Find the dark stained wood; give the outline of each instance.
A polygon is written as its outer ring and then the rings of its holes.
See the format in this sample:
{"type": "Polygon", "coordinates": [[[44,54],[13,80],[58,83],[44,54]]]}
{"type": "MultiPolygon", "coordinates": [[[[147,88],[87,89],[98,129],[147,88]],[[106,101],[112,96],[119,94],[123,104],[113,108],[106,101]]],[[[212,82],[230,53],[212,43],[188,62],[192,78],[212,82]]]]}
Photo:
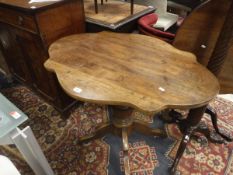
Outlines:
{"type": "Polygon", "coordinates": [[[138,108],[145,111],[156,112],[168,107],[173,108],[191,108],[201,106],[208,103],[218,92],[219,88],[218,83],[215,77],[201,65],[197,63],[195,56],[189,53],[181,51],[163,41],[146,36],[134,34],[120,34],[114,33],[102,32],[97,34],[86,34],[69,36],[59,40],[52,44],[49,50],[50,57],[45,64],[46,68],[55,72],[63,89],[72,97],[76,99],[98,103],[129,106],[138,108]]]}
{"type": "Polygon", "coordinates": [[[34,6],[40,8],[38,7],[42,7],[47,6],[51,4],[55,4],[56,2],[57,1],[53,2],[54,1],[46,2],[34,3],[30,3],[29,4],[30,0],[19,0],[21,1],[17,0],[0,0],[0,5],[3,5],[14,6],[18,8],[24,8],[29,10],[33,9],[32,10],[34,9],[30,7],[34,6]]]}
{"type": "Polygon", "coordinates": [[[204,106],[190,110],[187,118],[184,123],[183,129],[183,133],[184,133],[179,147],[174,161],[171,169],[172,175],[175,175],[175,172],[180,159],[182,156],[191,137],[193,132],[201,120],[205,111],[206,107],[207,106],[204,106]]]}
{"type": "Polygon", "coordinates": [[[36,23],[33,17],[33,16],[26,14],[22,12],[14,11],[16,10],[7,9],[3,7],[0,7],[0,21],[4,23],[9,24],[15,27],[30,31],[30,32],[35,33],[37,33],[37,28],[36,23]]]}
{"type": "Polygon", "coordinates": [[[40,33],[43,41],[46,48],[53,42],[59,38],[70,34],[81,33],[85,32],[85,28],[84,21],[85,18],[84,13],[84,7],[82,1],[83,0],[77,0],[79,1],[74,1],[71,3],[64,4],[61,6],[47,10],[42,11],[36,15],[36,17],[39,30],[40,28],[40,33]]]}
{"type": "Polygon", "coordinates": [[[47,8],[52,8],[58,5],[62,5],[64,3],[70,2],[75,0],[65,0],[55,1],[35,2],[31,3],[30,0],[0,0],[0,6],[2,6],[6,8],[12,8],[10,9],[20,10],[28,13],[32,13],[36,12],[40,10],[49,9],[47,8]]]}
{"type": "Polygon", "coordinates": [[[233,58],[232,60],[233,52],[232,42],[233,40],[233,22],[232,24],[233,16],[233,1],[231,5],[231,6],[228,12],[227,11],[227,16],[225,20],[224,24],[212,55],[208,64],[208,69],[215,74],[218,78],[220,82],[221,88],[221,93],[233,93],[233,58]]]}
{"type": "Polygon", "coordinates": [[[232,47],[232,41],[230,42],[231,37],[232,39],[232,10],[231,6],[232,2],[231,0],[225,0],[221,1],[215,0],[209,0],[193,11],[185,20],[178,31],[174,42],[173,43],[174,46],[182,50],[188,51],[194,53],[197,57],[199,62],[204,65],[208,67],[218,78],[220,82],[221,89],[220,93],[233,93],[233,74],[232,55],[233,49],[228,47],[232,47]]]}
{"type": "MultiPolygon", "coordinates": [[[[20,1],[15,1],[11,0],[9,1],[0,1],[0,46],[6,61],[12,74],[20,81],[33,88],[55,106],[60,111],[65,111],[74,101],[66,95],[62,90],[56,79],[55,75],[45,70],[43,65],[48,57],[48,46],[57,39],[64,36],[77,33],[85,32],[84,9],[82,0],[65,0],[60,2],[40,3],[35,3],[43,9],[39,11],[35,11],[29,7],[28,1],[24,0],[20,1]],[[26,8],[28,12],[34,12],[32,13],[27,13],[21,8],[26,8]]],[[[29,5],[35,5],[34,3],[29,5]]]]}
{"type": "Polygon", "coordinates": [[[232,24],[233,18],[233,1],[228,12],[225,21],[224,19],[224,24],[222,28],[221,32],[215,46],[215,48],[209,61],[207,67],[211,72],[217,76],[218,76],[223,65],[230,46],[231,42],[230,43],[233,33],[233,22],[232,24]]]}
{"type": "Polygon", "coordinates": [[[194,53],[197,57],[199,62],[204,65],[207,66],[207,65],[212,54],[219,36],[221,30],[224,23],[224,20],[230,7],[232,0],[221,0],[223,1],[215,0],[210,0],[200,6],[191,13],[184,21],[177,33],[173,45],[177,48],[194,53]]]}
{"type": "MultiPolygon", "coordinates": [[[[233,83],[232,79],[233,71],[233,65],[231,64],[230,57],[231,53],[228,53],[228,58],[226,58],[233,32],[233,4],[231,0],[217,1],[219,0],[210,0],[204,3],[191,13],[191,15],[185,20],[183,24],[180,28],[173,43],[174,46],[180,49],[192,52],[197,56],[199,62],[207,67],[215,76],[219,76],[218,78],[220,82],[221,89],[221,93],[233,93],[233,83]]],[[[203,126],[199,127],[209,140],[219,143],[223,143],[223,138],[228,141],[233,139],[226,133],[221,132],[218,128],[217,123],[217,114],[211,111],[208,106],[206,112],[210,114],[215,131],[215,133],[218,133],[221,137],[218,136],[203,126]]]]}
{"type": "Polygon", "coordinates": [[[218,77],[220,84],[220,93],[228,93],[232,94],[233,92],[233,42],[231,42],[231,46],[225,59],[225,61],[223,65],[222,64],[222,69],[221,69],[219,74],[218,77]]]}
{"type": "Polygon", "coordinates": [[[10,74],[9,69],[5,61],[5,59],[4,59],[2,54],[0,50],[0,70],[1,68],[0,72],[1,70],[5,72],[7,76],[10,74]]]}

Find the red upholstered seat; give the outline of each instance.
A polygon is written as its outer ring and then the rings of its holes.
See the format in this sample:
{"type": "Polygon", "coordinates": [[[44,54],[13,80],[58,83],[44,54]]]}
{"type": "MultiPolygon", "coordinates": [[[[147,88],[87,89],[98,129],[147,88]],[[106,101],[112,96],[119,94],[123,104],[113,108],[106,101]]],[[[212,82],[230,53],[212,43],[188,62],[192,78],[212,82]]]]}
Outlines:
{"type": "Polygon", "coordinates": [[[156,23],[158,19],[158,16],[154,13],[141,17],[138,21],[139,31],[143,34],[151,36],[157,37],[164,40],[168,42],[172,42],[175,36],[176,35],[169,32],[165,32],[155,28],[152,25],[156,23]]]}

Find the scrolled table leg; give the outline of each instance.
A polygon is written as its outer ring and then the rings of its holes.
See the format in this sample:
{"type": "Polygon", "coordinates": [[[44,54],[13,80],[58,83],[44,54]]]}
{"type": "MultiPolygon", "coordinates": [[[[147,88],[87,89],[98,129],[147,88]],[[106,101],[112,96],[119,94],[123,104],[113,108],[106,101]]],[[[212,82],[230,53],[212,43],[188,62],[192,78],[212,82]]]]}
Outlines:
{"type": "MultiPolygon", "coordinates": [[[[206,123],[200,123],[200,124],[195,131],[198,132],[200,132],[205,135],[206,138],[213,143],[216,143],[221,144],[227,142],[225,141],[229,142],[233,141],[233,137],[230,132],[225,131],[224,129],[218,127],[217,121],[218,119],[216,111],[213,108],[209,106],[206,107],[205,113],[209,114],[209,115],[211,118],[212,123],[214,130],[215,131],[210,130],[207,125],[206,123]]],[[[182,114],[172,109],[173,110],[167,110],[163,111],[161,116],[160,117],[164,122],[169,123],[177,123],[182,131],[182,128],[184,121],[182,114]]]]}
{"type": "Polygon", "coordinates": [[[205,112],[210,115],[213,127],[214,127],[216,133],[218,134],[224,139],[229,142],[233,141],[233,137],[229,134],[228,133],[224,133],[220,130],[222,129],[219,129],[217,122],[218,119],[217,114],[215,110],[209,106],[208,106],[205,112]]]}
{"type": "Polygon", "coordinates": [[[173,164],[171,169],[171,173],[174,174],[176,170],[178,164],[186,148],[187,144],[189,141],[193,131],[194,131],[197,126],[201,120],[202,117],[205,111],[206,107],[207,106],[202,106],[204,107],[201,107],[193,109],[190,110],[187,119],[183,122],[182,129],[184,134],[181,142],[179,147],[173,164]]]}

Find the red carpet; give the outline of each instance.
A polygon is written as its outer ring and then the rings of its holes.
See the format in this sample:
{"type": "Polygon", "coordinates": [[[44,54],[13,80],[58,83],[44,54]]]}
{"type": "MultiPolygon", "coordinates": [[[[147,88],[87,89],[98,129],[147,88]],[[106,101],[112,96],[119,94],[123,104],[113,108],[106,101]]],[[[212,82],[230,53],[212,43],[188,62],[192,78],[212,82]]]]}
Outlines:
{"type": "MultiPolygon", "coordinates": [[[[120,138],[112,135],[107,135],[102,139],[93,141],[81,146],[77,145],[77,138],[92,132],[95,130],[95,126],[109,119],[105,107],[93,104],[85,104],[72,109],[72,114],[67,120],[61,119],[57,111],[25,87],[20,86],[14,88],[6,89],[3,93],[16,105],[29,116],[29,120],[23,126],[30,125],[50,164],[56,174],[61,175],[116,175],[123,174],[121,142],[120,138]]],[[[130,164],[132,175],[160,175],[169,174],[169,167],[171,166],[180,138],[180,133],[176,126],[172,125],[166,125],[170,138],[163,139],[155,137],[148,137],[135,133],[129,138],[130,146],[130,164]]],[[[220,145],[207,142],[205,138],[198,141],[191,140],[181,161],[178,168],[178,172],[183,175],[229,175],[233,174],[233,156],[232,152],[233,144],[229,143],[220,145]]],[[[219,123],[220,127],[229,132],[233,132],[233,103],[226,101],[218,97],[211,105],[217,110],[219,117],[219,123]]],[[[12,146],[0,146],[0,154],[6,155],[12,160],[23,175],[32,175],[32,172],[16,149],[12,146]]],[[[134,117],[150,122],[153,127],[158,123],[161,124],[155,116],[153,123],[153,116],[148,116],[139,112],[135,112],[134,117]]],[[[205,116],[204,121],[210,123],[209,117],[205,116]]]]}

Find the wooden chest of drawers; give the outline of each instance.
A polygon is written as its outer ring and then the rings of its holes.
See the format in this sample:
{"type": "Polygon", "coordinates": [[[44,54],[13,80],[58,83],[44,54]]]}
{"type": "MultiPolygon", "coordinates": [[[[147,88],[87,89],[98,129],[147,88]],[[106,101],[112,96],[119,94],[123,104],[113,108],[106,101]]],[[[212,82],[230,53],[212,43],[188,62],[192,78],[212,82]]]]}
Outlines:
{"type": "Polygon", "coordinates": [[[63,0],[55,2],[50,2],[30,3],[33,1],[25,0],[0,0],[0,46],[10,71],[16,79],[34,89],[50,102],[60,111],[66,110],[73,102],[61,89],[55,75],[46,71],[43,64],[48,57],[48,48],[51,43],[64,36],[77,33],[81,33],[85,31],[85,25],[83,1],[81,0],[63,0]]]}

